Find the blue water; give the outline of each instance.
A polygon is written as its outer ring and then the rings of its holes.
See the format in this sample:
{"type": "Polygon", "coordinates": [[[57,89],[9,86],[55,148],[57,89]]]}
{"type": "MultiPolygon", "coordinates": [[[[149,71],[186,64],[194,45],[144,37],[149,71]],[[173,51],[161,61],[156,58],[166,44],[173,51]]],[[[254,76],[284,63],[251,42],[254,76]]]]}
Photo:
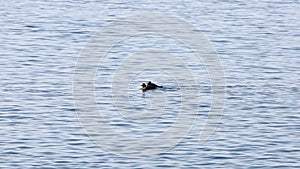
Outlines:
{"type": "MultiPolygon", "coordinates": [[[[300,45],[299,1],[294,0],[280,1],[261,1],[255,0],[245,1],[224,1],[83,1],[74,3],[70,1],[2,1],[0,8],[0,135],[0,168],[190,168],[300,168],[300,111],[300,58],[300,45]],[[167,152],[154,156],[143,158],[120,156],[104,150],[92,141],[80,124],[73,101],[72,85],[76,61],[81,51],[95,32],[109,24],[126,16],[138,14],[142,12],[157,12],[180,17],[193,25],[209,39],[216,50],[224,69],[226,80],[226,102],[222,120],[213,135],[204,143],[199,143],[198,136],[210,107],[210,87],[203,79],[203,86],[185,86],[192,91],[196,89],[200,92],[203,99],[199,108],[199,118],[190,133],[177,145],[167,152]]],[[[170,97],[167,117],[174,118],[179,112],[175,108],[180,101],[177,97],[178,86],[172,78],[159,78],[156,71],[153,78],[170,88],[142,94],[132,82],[129,86],[131,92],[131,103],[141,109],[149,106],[147,98],[158,93],[168,93],[170,97]]],[[[100,109],[105,110],[107,117],[114,109],[101,98],[108,88],[98,83],[95,87],[96,100],[100,109]]],[[[160,132],[163,127],[170,127],[173,122],[162,118],[161,124],[150,126],[152,131],[160,132]]],[[[117,127],[125,130],[134,124],[122,121],[121,125],[117,123],[117,127]]],[[[151,134],[150,128],[145,127],[137,134],[151,134]]],[[[198,73],[204,72],[202,79],[208,78],[203,68],[199,65],[198,73]]],[[[103,72],[95,77],[96,82],[104,80],[98,77],[106,76],[103,72]]],[[[149,37],[149,41],[144,40],[146,46],[154,37],[149,37]]],[[[106,73],[113,74],[109,66],[106,73]]],[[[116,63],[107,61],[112,65],[116,63]]],[[[141,79],[135,78],[139,83],[141,79]]]]}

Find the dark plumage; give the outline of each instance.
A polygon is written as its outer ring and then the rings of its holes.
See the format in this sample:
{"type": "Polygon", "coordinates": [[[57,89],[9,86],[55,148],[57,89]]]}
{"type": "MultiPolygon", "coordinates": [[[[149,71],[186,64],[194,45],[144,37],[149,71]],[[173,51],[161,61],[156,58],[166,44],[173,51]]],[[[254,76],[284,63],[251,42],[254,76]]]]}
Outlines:
{"type": "Polygon", "coordinates": [[[143,91],[150,90],[158,88],[162,88],[163,86],[156,85],[156,84],[151,82],[150,80],[147,85],[144,83],[140,86],[142,86],[142,89],[143,91]]]}
{"type": "Polygon", "coordinates": [[[151,82],[150,80],[147,85],[147,86],[155,88],[159,87],[157,88],[162,88],[163,86],[156,85],[156,84],[151,82]]]}

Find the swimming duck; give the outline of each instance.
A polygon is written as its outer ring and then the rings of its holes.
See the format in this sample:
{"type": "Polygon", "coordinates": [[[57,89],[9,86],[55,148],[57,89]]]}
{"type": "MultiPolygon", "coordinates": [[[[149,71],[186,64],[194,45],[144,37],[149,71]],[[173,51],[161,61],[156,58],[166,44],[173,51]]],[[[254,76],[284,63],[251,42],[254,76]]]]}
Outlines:
{"type": "Polygon", "coordinates": [[[142,89],[143,91],[150,90],[158,88],[162,88],[164,86],[160,86],[155,84],[150,81],[149,81],[147,85],[144,83],[140,86],[142,86],[142,89]]]}

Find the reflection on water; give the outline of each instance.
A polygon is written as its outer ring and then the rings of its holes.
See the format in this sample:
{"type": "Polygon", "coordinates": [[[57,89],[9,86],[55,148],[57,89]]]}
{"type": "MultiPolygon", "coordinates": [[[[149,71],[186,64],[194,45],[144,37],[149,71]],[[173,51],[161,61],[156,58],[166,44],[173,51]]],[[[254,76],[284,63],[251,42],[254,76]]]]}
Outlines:
{"type": "MultiPolygon", "coordinates": [[[[299,40],[299,2],[295,1],[228,1],[224,2],[208,1],[203,2],[175,1],[152,2],[144,1],[125,2],[85,1],[80,4],[67,1],[41,1],[23,2],[5,1],[0,8],[0,22],[2,30],[0,44],[0,99],[0,168],[166,168],[248,168],[252,167],[263,168],[297,168],[299,164],[299,129],[299,85],[300,81],[299,40]],[[181,92],[198,92],[200,102],[190,106],[198,108],[195,124],[187,136],[175,147],[169,151],[153,157],[141,159],[118,156],[103,150],[96,143],[91,141],[80,125],[73,103],[72,82],[75,64],[80,52],[94,31],[126,15],[136,14],[141,11],[162,12],[182,17],[205,33],[215,47],[226,72],[226,107],[219,129],[203,144],[199,143],[198,136],[207,118],[211,103],[211,88],[205,68],[191,57],[194,53],[189,53],[182,44],[173,39],[154,35],[138,36],[125,40],[117,46],[108,54],[104,64],[99,66],[95,79],[95,95],[98,108],[113,129],[117,129],[136,137],[151,137],[159,135],[167,128],[172,128],[177,116],[181,101],[181,92]],[[120,108],[130,111],[122,111],[120,115],[111,104],[111,77],[122,59],[126,58],[127,54],[148,47],[155,47],[168,50],[167,54],[189,58],[181,60],[196,72],[197,86],[188,81],[184,84],[178,84],[176,80],[165,71],[153,67],[143,69],[132,78],[125,95],[116,99],[122,103],[120,108]],[[143,93],[139,88],[140,84],[149,80],[162,84],[165,88],[143,93]],[[166,105],[161,106],[157,100],[164,100],[166,105]],[[129,104],[123,102],[125,97],[129,104]]],[[[127,66],[132,66],[144,60],[135,60],[127,66]]],[[[147,147],[139,150],[147,152],[147,147]]],[[[181,73],[179,64],[177,71],[181,73]]],[[[122,150],[121,146],[115,148],[122,150]]]]}

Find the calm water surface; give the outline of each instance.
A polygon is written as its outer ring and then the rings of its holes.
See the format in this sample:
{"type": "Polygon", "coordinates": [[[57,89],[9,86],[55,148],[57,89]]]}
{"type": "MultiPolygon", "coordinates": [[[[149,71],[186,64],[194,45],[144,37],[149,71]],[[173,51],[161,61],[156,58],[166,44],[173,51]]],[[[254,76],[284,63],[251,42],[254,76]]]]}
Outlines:
{"type": "MultiPolygon", "coordinates": [[[[76,3],[56,0],[58,1],[2,1],[0,8],[0,131],[0,168],[189,168],[300,168],[300,111],[300,58],[300,45],[299,1],[294,0],[280,1],[260,1],[256,0],[244,1],[147,1],[84,1],[76,3]],[[201,65],[194,65],[199,75],[200,86],[185,86],[192,91],[196,88],[201,94],[201,102],[197,122],[186,138],[168,152],[148,158],[128,158],[104,151],[97,145],[92,142],[79,123],[73,102],[72,83],[75,65],[81,51],[95,31],[125,16],[141,13],[139,12],[159,12],[180,17],[192,24],[207,36],[215,47],[224,68],[226,80],[226,104],[222,120],[217,130],[204,144],[198,142],[198,136],[205,121],[210,105],[210,91],[207,74],[201,65]]],[[[150,130],[159,132],[162,128],[171,126],[178,113],[176,106],[180,103],[177,92],[179,87],[173,79],[166,75],[160,75],[160,71],[154,71],[152,77],[145,72],[138,75],[129,86],[131,103],[139,109],[143,109],[149,105],[147,98],[161,92],[170,95],[168,102],[168,114],[154,125],[132,134],[147,135],[150,130]],[[144,76],[169,87],[156,92],[148,92],[144,96],[133,82],[141,83],[144,76]]],[[[113,123],[113,127],[127,130],[132,124],[113,115],[114,109],[104,97],[110,86],[109,79],[123,54],[130,51],[126,45],[122,45],[105,60],[105,71],[99,71],[95,79],[95,95],[99,108],[106,112],[105,116],[113,123]]],[[[152,36],[146,36],[139,39],[137,47],[150,45],[154,42],[167,48],[169,46],[152,36]]],[[[175,43],[170,43],[169,50],[173,49],[175,43]]],[[[173,54],[180,54],[180,50],[173,50],[173,54]]],[[[140,151],[147,151],[142,146],[140,151]]],[[[189,55],[183,52],[188,60],[189,55]]],[[[129,41],[127,45],[136,43],[129,41]]]]}

